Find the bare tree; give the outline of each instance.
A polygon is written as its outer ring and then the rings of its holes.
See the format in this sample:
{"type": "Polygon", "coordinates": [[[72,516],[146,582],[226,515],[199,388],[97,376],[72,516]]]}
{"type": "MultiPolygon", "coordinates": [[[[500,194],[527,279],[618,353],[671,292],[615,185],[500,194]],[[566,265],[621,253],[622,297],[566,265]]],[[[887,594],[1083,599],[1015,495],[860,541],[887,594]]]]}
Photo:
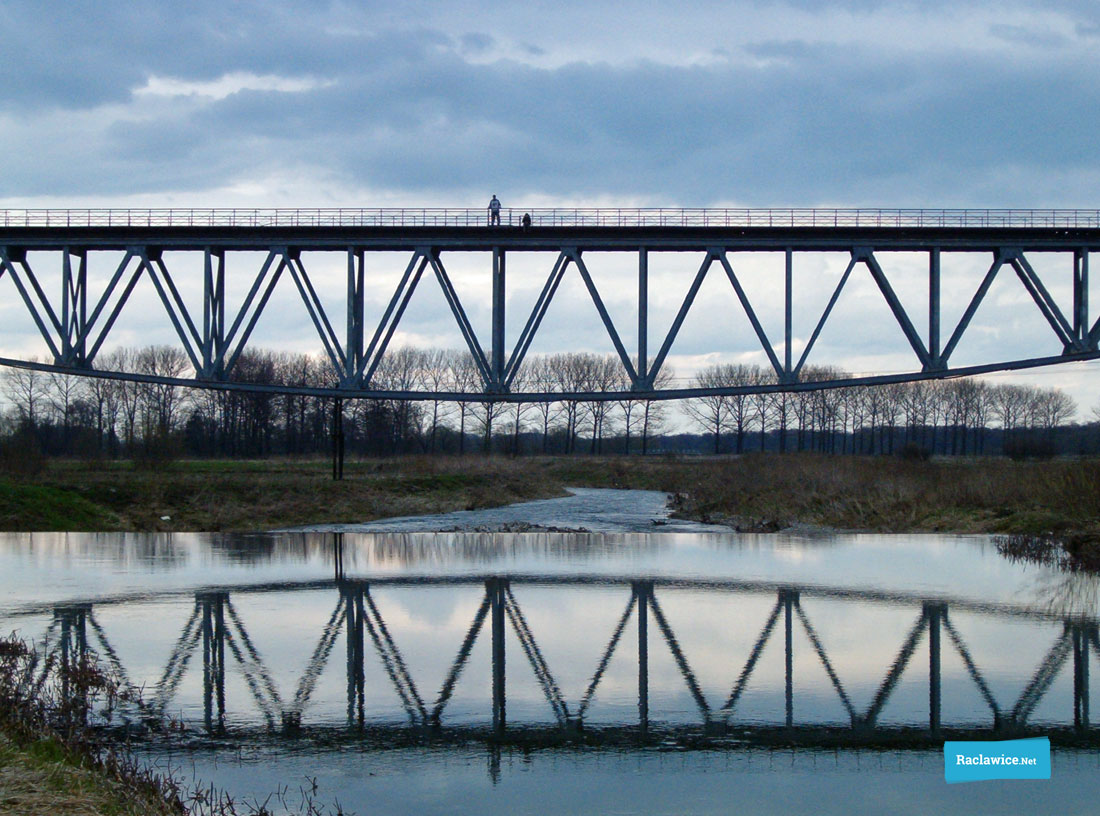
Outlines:
{"type": "MultiPolygon", "coordinates": [[[[47,400],[47,380],[44,374],[33,369],[7,368],[4,372],[4,394],[14,406],[21,421],[33,428],[37,426],[42,405],[47,400]]],[[[37,362],[37,358],[32,357],[29,362],[37,362]]]]}
{"type": "MultiPolygon", "coordinates": [[[[451,350],[446,353],[448,372],[453,391],[462,393],[471,392],[481,387],[481,378],[475,361],[468,350],[451,350]]],[[[466,423],[470,408],[470,402],[460,400],[457,404],[459,419],[459,454],[464,453],[466,423]]]]}
{"type": "MultiPolygon", "coordinates": [[[[688,416],[698,424],[704,431],[714,435],[714,453],[721,453],[721,436],[728,426],[730,406],[726,396],[718,394],[691,398],[684,403],[684,409],[688,416]]],[[[716,364],[704,368],[697,372],[692,381],[692,388],[721,388],[727,386],[729,365],[716,364]]]]}

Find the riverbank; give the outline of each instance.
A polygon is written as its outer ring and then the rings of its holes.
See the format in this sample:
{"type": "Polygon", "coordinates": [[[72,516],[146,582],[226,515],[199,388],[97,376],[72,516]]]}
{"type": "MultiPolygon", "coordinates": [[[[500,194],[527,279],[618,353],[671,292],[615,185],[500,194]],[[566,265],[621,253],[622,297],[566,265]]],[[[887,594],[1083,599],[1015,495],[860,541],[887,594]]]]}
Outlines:
{"type": "Polygon", "coordinates": [[[24,642],[13,635],[0,639],[0,816],[38,816],[42,814],[79,814],[121,816],[183,816],[187,811],[172,780],[142,769],[117,750],[98,745],[91,730],[85,726],[84,713],[107,699],[118,699],[119,687],[92,662],[81,662],[70,667],[66,675],[74,691],[64,698],[59,690],[56,673],[24,642]]]}
{"type": "Polygon", "coordinates": [[[348,462],[344,481],[333,482],[327,460],[178,461],[142,469],[125,462],[99,463],[53,461],[37,476],[0,477],[0,529],[8,531],[237,531],[367,522],[376,519],[477,509],[566,495],[565,487],[621,488],[664,491],[672,496],[673,516],[742,530],[771,531],[801,525],[884,532],[938,532],[1032,534],[1053,533],[1100,538],[1100,459],[1015,462],[998,458],[964,458],[918,462],[889,457],[749,456],[737,457],[416,457],[348,462]]]}
{"type": "Polygon", "coordinates": [[[86,759],[70,751],[56,739],[42,737],[32,742],[19,744],[0,729],[0,816],[40,816],[44,814],[110,814],[114,816],[179,816],[183,810],[147,792],[137,796],[133,785],[127,785],[99,768],[89,767],[86,759]]]}

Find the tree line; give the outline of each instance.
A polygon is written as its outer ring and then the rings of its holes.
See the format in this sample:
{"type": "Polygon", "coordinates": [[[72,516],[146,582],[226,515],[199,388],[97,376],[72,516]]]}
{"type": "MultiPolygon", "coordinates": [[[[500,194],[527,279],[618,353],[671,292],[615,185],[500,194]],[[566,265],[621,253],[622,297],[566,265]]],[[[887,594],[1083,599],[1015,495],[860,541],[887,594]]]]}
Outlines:
{"type": "MultiPolygon", "coordinates": [[[[928,454],[959,455],[997,453],[1029,455],[1057,452],[1056,431],[1066,426],[1078,412],[1075,400],[1060,390],[1013,384],[992,384],[972,377],[792,392],[715,396],[686,401],[685,410],[695,425],[713,440],[713,452],[778,449],[814,450],[833,453],[895,453],[900,446],[928,454]]],[[[774,371],[753,365],[712,365],[697,373],[692,384],[699,387],[749,387],[776,383],[774,371]]],[[[849,378],[848,372],[830,367],[807,367],[801,374],[802,381],[824,381],[849,378]]]]}
{"type": "MultiPolygon", "coordinates": [[[[363,455],[489,451],[512,453],[639,453],[687,450],[725,452],[810,450],[855,454],[894,453],[903,450],[954,455],[1055,452],[1057,430],[1066,426],[1077,412],[1075,402],[1060,390],[959,379],[788,393],[740,394],[696,398],[675,403],[629,398],[611,401],[568,399],[555,394],[628,390],[630,381],[615,355],[564,353],[530,356],[517,374],[513,389],[551,394],[545,401],[519,404],[433,400],[342,400],[344,449],[363,455]],[[685,419],[697,433],[683,433],[685,419]]],[[[0,436],[28,441],[46,455],[128,457],[174,453],[205,457],[254,457],[318,454],[332,449],[334,399],[293,394],[224,391],[73,376],[22,369],[6,369],[1,384],[7,404],[0,436]]],[[[371,381],[381,390],[476,393],[482,382],[472,355],[460,350],[397,348],[384,356],[371,381]]],[[[278,386],[333,388],[336,384],[330,366],[310,354],[253,349],[241,354],[230,377],[233,381],[278,386]]],[[[166,345],[119,349],[100,358],[104,369],[167,377],[187,377],[193,372],[183,351],[166,345]]],[[[690,381],[693,387],[750,387],[775,383],[774,371],[751,365],[720,364],[701,369],[690,381]]],[[[802,379],[822,381],[846,377],[838,368],[805,368],[802,379]]],[[[674,382],[674,372],[665,365],[656,385],[663,389],[674,382]]]]}

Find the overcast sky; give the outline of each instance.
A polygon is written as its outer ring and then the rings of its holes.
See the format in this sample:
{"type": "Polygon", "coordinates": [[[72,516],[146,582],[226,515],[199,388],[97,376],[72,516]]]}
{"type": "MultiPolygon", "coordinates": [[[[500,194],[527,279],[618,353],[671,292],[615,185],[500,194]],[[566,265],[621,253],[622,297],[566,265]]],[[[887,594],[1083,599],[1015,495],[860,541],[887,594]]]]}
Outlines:
{"type": "MultiPolygon", "coordinates": [[[[9,206],[482,206],[493,191],[508,205],[715,206],[1096,207],[1100,201],[1100,4],[1086,0],[876,2],[872,0],[647,4],[591,0],[498,4],[487,2],[336,3],[220,0],[44,3],[2,0],[0,24],[7,34],[0,55],[0,203],[9,206]]],[[[821,349],[857,371],[912,367],[904,358],[869,354],[843,331],[821,349]]],[[[801,337],[808,335],[839,264],[810,261],[801,337]]],[[[1100,396],[1093,367],[1077,367],[1024,380],[1065,385],[1088,407],[1100,396]]],[[[1031,356],[1028,330],[1006,332],[1006,317],[990,314],[988,349],[1000,356],[1031,356]]],[[[739,355],[712,351],[716,332],[701,320],[679,351],[681,367],[739,355]]],[[[603,286],[628,326],[633,286],[608,263],[603,286]]],[[[405,340],[449,341],[459,336],[431,331],[440,310],[426,301],[421,324],[411,312],[405,340]]],[[[1030,306],[1010,286],[992,302],[1012,318],[1030,306]]],[[[596,351],[610,348],[599,332],[564,327],[558,330],[596,351]]],[[[135,315],[131,331],[147,337],[152,328],[135,315]]],[[[760,292],[772,291],[770,272],[761,271],[760,292]]],[[[983,270],[959,267],[960,282],[983,270]]],[[[546,351],[557,345],[549,325],[546,351]]],[[[683,286],[670,268],[672,290],[683,286]]]]}

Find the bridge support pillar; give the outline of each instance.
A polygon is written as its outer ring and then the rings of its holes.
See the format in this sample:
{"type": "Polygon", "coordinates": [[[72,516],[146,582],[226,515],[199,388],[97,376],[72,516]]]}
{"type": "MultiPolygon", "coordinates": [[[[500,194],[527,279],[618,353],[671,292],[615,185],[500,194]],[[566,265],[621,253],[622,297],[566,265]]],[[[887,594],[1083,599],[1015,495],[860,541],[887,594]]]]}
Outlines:
{"type": "Polygon", "coordinates": [[[333,537],[334,581],[339,583],[344,580],[345,575],[344,564],[344,532],[334,532],[333,537]]]}
{"type": "Polygon", "coordinates": [[[204,252],[203,306],[202,362],[204,370],[200,373],[205,378],[217,380],[223,378],[225,371],[225,253],[221,250],[215,250],[207,247],[204,252]]]}
{"type": "Polygon", "coordinates": [[[506,263],[505,250],[496,246],[493,251],[492,292],[491,386],[499,390],[504,390],[506,357],[505,344],[506,263]]]}
{"type": "Polygon", "coordinates": [[[930,603],[923,605],[929,633],[929,730],[934,734],[939,732],[941,725],[942,675],[941,670],[941,625],[947,608],[941,604],[930,603]]]}
{"type": "Polygon", "coordinates": [[[643,733],[647,731],[649,722],[649,707],[648,692],[649,688],[648,651],[648,622],[650,598],[653,591],[653,583],[649,581],[639,581],[633,583],[632,588],[637,606],[638,624],[638,696],[639,726],[643,733]]]}
{"type": "Polygon", "coordinates": [[[486,582],[486,591],[490,600],[490,607],[492,642],[492,718],[494,731],[500,733],[506,729],[505,616],[505,589],[507,584],[503,579],[493,578],[486,582]]]}
{"type": "Polygon", "coordinates": [[[788,728],[793,727],[793,609],[799,598],[798,591],[783,588],[780,592],[780,600],[783,604],[784,620],[785,644],[785,721],[788,728]]]}
{"type": "Polygon", "coordinates": [[[1089,700],[1089,662],[1090,656],[1089,633],[1086,624],[1073,624],[1074,690],[1074,726],[1079,731],[1087,731],[1090,727],[1089,700]]]}
{"type": "Polygon", "coordinates": [[[638,303],[638,352],[636,365],[639,384],[645,385],[649,384],[648,346],[648,250],[644,247],[639,249],[639,271],[638,282],[639,286],[638,303]]]}
{"type": "Polygon", "coordinates": [[[362,726],[364,722],[364,695],[365,691],[364,648],[364,617],[363,584],[342,583],[341,588],[345,604],[345,620],[347,652],[347,718],[349,726],[362,726]]]}
{"type": "Polygon", "coordinates": [[[785,251],[784,304],[784,377],[787,382],[793,381],[794,377],[792,369],[792,340],[793,318],[793,251],[788,247],[785,251]]]}
{"type": "Polygon", "coordinates": [[[196,599],[201,608],[202,618],[204,716],[205,725],[208,731],[219,732],[224,729],[225,703],[225,631],[224,608],[227,597],[225,593],[218,592],[198,595],[196,599]]]}
{"type": "Polygon", "coordinates": [[[1089,257],[1087,249],[1081,249],[1074,252],[1073,295],[1073,331],[1074,339],[1078,341],[1086,348],[1090,345],[1089,340],[1090,327],[1089,322],[1089,257]]]}
{"type": "Polygon", "coordinates": [[[933,248],[929,254],[929,332],[928,351],[930,363],[933,369],[943,368],[941,357],[940,319],[941,315],[941,297],[940,293],[941,269],[940,248],[933,248]]]}
{"type": "Polygon", "coordinates": [[[62,307],[61,324],[63,332],[61,339],[61,364],[80,367],[87,365],[86,352],[87,307],[87,252],[82,250],[74,251],[66,247],[63,252],[62,277],[62,307]],[[74,256],[79,260],[75,273],[72,267],[72,260],[74,256]]]}
{"type": "Polygon", "coordinates": [[[60,623],[60,660],[59,671],[62,687],[62,697],[67,700],[72,690],[70,683],[72,674],[83,662],[87,654],[86,619],[90,607],[85,605],[58,607],[53,613],[60,623]]]}

